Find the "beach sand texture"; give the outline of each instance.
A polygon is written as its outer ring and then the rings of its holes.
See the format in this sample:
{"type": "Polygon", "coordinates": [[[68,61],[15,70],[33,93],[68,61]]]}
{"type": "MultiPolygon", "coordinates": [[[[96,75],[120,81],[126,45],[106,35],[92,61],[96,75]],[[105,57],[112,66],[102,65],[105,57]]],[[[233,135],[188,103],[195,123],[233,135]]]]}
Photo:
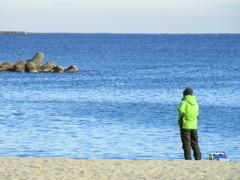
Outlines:
{"type": "Polygon", "coordinates": [[[0,157],[0,179],[3,180],[136,180],[173,179],[177,180],[180,179],[193,179],[239,180],[240,178],[240,162],[228,161],[212,161],[208,160],[196,161],[174,160],[165,161],[161,160],[101,160],[79,159],[57,158],[28,158],[6,157],[0,157]]]}

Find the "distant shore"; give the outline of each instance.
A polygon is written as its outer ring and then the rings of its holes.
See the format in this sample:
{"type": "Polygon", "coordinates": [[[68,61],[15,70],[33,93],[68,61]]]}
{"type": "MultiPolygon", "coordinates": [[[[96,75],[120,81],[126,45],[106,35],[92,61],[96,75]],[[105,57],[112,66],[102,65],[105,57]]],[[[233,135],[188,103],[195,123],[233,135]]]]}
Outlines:
{"type": "Polygon", "coordinates": [[[13,179],[18,180],[22,179],[27,180],[33,179],[40,180],[45,179],[52,180],[56,180],[60,179],[65,180],[73,179],[90,180],[118,180],[122,179],[127,180],[138,180],[165,179],[169,180],[174,179],[176,180],[181,179],[203,179],[207,180],[218,179],[225,180],[229,179],[234,180],[239,180],[240,168],[240,162],[224,161],[212,161],[208,160],[196,161],[174,160],[167,161],[159,160],[122,160],[80,159],[56,158],[29,158],[7,157],[0,157],[0,179],[8,180],[13,179]]]}
{"type": "Polygon", "coordinates": [[[240,33],[123,33],[101,32],[36,32],[18,31],[0,31],[0,34],[127,34],[132,35],[130,34],[145,35],[196,35],[200,36],[205,35],[212,35],[216,36],[221,35],[240,35],[240,33]]]}
{"type": "Polygon", "coordinates": [[[27,34],[27,32],[25,31],[0,31],[0,34],[27,34]]]}

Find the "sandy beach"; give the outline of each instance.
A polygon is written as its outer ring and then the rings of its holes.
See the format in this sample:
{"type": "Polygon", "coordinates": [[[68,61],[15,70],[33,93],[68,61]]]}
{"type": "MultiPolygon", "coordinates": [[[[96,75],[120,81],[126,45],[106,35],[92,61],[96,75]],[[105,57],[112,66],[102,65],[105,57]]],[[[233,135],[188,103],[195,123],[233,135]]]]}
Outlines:
{"type": "Polygon", "coordinates": [[[79,159],[57,158],[28,158],[6,157],[0,157],[0,179],[5,180],[79,180],[142,180],[165,179],[199,179],[240,180],[240,162],[228,161],[211,161],[207,160],[199,161],[171,160],[167,161],[157,160],[101,160],[79,159]]]}

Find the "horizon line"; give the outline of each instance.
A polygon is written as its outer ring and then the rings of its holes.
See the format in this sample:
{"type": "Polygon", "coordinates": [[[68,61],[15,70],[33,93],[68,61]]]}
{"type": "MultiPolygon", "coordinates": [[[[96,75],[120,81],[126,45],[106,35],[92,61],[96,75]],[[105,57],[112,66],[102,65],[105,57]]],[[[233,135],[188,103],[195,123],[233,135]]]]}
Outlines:
{"type": "Polygon", "coordinates": [[[220,32],[222,33],[209,32],[209,33],[208,32],[204,33],[147,33],[141,32],[143,33],[139,32],[137,33],[129,32],[131,33],[127,32],[37,32],[25,31],[28,33],[53,33],[58,34],[65,33],[72,34],[240,34],[240,32],[238,33],[220,32]]]}

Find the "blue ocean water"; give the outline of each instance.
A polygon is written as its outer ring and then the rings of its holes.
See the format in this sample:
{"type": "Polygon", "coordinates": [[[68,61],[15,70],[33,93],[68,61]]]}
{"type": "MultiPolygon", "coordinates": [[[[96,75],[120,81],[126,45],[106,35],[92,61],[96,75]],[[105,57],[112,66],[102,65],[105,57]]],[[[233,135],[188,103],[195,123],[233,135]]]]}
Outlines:
{"type": "Polygon", "coordinates": [[[56,64],[66,68],[74,64],[80,69],[77,73],[30,73],[0,72],[1,83],[0,88],[1,106],[0,117],[0,156],[33,157],[55,157],[105,159],[153,159],[158,160],[183,159],[183,155],[177,123],[177,109],[182,97],[182,92],[187,86],[192,87],[199,103],[200,109],[198,132],[201,151],[204,159],[208,159],[209,154],[216,151],[225,151],[229,158],[234,161],[240,161],[239,149],[240,145],[240,90],[240,34],[98,34],[78,34],[30,33],[26,35],[0,35],[0,62],[26,60],[31,59],[37,52],[41,52],[45,55],[44,62],[52,61],[56,64]]]}

